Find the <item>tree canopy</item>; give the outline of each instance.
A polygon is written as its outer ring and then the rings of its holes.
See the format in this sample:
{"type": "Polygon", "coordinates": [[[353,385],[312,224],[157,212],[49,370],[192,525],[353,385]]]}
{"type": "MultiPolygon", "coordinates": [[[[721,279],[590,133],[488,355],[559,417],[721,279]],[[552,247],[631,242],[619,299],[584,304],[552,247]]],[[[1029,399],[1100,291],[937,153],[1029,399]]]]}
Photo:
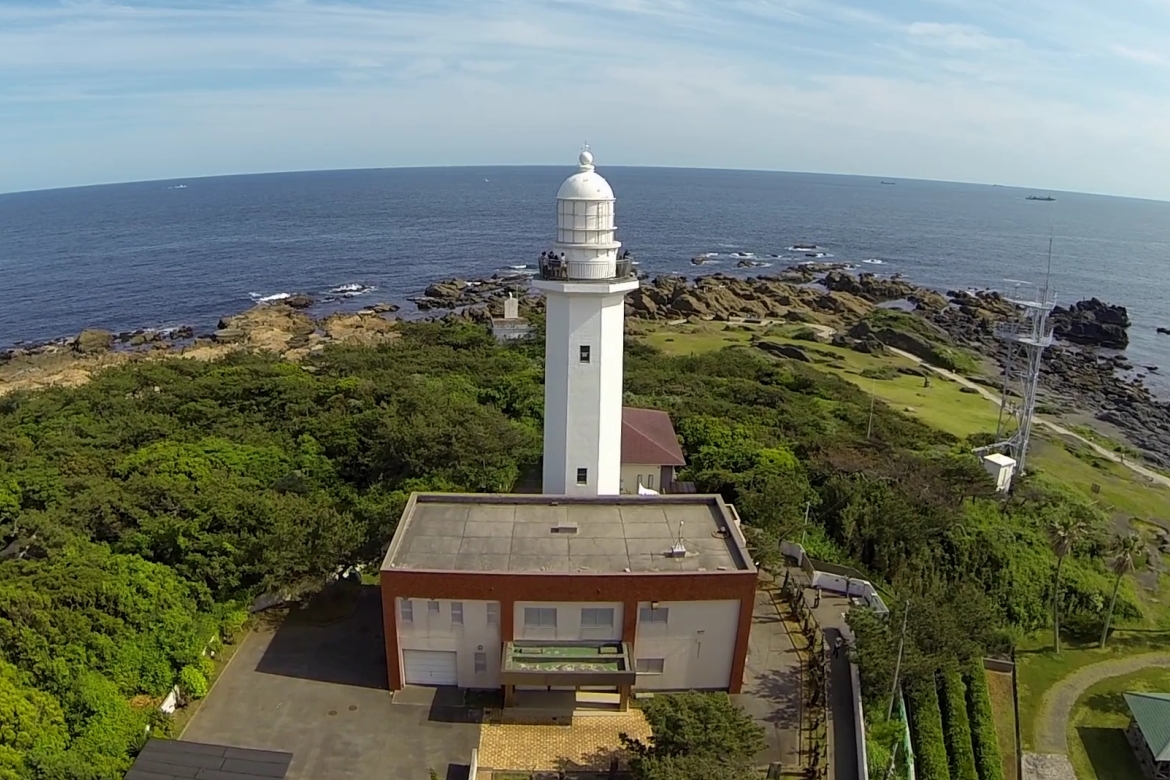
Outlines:
{"type": "MultiPolygon", "coordinates": [[[[418,322],[401,326],[401,339],[380,347],[333,347],[299,365],[243,352],[213,363],[178,358],[135,362],[97,374],[84,386],[0,397],[0,716],[0,778],[120,778],[157,702],[177,681],[198,689],[197,659],[212,635],[238,631],[241,606],[264,592],[306,593],[346,568],[379,560],[411,490],[507,491],[540,468],[544,350],[540,343],[497,345],[480,326],[418,322]]],[[[1045,532],[1051,517],[1074,507],[1092,530],[1074,545],[1062,570],[1063,612],[1070,616],[1103,614],[1115,581],[1094,557],[1107,546],[1095,509],[1036,479],[1005,503],[991,496],[991,485],[966,444],[878,403],[870,427],[870,399],[853,385],[808,366],[740,347],[693,357],[669,357],[634,342],[627,345],[626,403],[670,412],[690,464],[683,477],[737,505],[762,561],[783,537],[805,535],[815,555],[851,565],[911,600],[916,659],[1000,642],[1005,634],[1046,624],[1055,558],[1045,532]]],[[[645,754],[646,777],[664,780],[685,764],[716,778],[708,755],[665,750],[645,754]]],[[[690,726],[715,714],[696,703],[674,713],[675,727],[702,743],[705,733],[690,726]]],[[[1117,615],[1135,614],[1133,594],[1123,582],[1116,604],[1117,615]]],[[[876,661],[862,672],[876,679],[885,665],[876,661]]]]}

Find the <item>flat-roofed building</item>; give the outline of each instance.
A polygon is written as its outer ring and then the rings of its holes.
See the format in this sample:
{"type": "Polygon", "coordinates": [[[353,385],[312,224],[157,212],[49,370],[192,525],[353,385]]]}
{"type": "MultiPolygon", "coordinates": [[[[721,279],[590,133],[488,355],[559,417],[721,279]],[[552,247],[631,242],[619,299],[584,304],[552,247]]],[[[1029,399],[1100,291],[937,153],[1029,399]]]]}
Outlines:
{"type": "Polygon", "coordinates": [[[741,690],[757,577],[733,508],[713,495],[618,496],[488,495],[415,493],[410,497],[380,571],[390,688],[397,689],[407,684],[446,685],[485,689],[503,687],[508,701],[516,689],[562,689],[610,687],[627,696],[631,687],[650,690],[741,690]]]}

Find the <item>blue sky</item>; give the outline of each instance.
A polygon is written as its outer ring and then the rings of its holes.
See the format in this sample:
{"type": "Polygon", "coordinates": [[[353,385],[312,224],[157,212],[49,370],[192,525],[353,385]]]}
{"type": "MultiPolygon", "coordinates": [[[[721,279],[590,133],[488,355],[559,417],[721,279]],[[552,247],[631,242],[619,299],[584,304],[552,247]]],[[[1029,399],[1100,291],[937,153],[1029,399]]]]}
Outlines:
{"type": "Polygon", "coordinates": [[[115,181],[282,170],[458,164],[565,164],[587,140],[603,164],[723,167],[834,172],[1000,183],[1170,199],[1170,0],[739,0],[396,0],[382,3],[303,0],[240,2],[0,0],[0,192],[115,181]]]}

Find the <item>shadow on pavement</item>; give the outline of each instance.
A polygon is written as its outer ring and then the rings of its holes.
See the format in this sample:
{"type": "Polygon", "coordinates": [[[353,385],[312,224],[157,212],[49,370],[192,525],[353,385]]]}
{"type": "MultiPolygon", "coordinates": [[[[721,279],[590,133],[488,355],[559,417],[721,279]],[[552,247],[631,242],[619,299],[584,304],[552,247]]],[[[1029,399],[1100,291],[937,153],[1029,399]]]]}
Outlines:
{"type": "Polygon", "coordinates": [[[255,669],[262,673],[367,688],[388,689],[380,595],[377,586],[336,584],[316,595],[302,606],[292,606],[255,669]]]}

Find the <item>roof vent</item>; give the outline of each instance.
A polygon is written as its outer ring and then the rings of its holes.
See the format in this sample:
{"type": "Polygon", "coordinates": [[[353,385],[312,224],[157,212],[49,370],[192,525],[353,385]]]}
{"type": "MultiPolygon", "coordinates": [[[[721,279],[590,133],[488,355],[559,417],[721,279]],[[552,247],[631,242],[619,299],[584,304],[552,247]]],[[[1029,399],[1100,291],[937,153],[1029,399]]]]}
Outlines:
{"type": "Polygon", "coordinates": [[[578,531],[578,524],[574,522],[560,522],[551,527],[551,532],[555,534],[576,534],[578,531]]]}
{"type": "Polygon", "coordinates": [[[681,541],[671,546],[670,550],[665,553],[666,557],[673,558],[685,558],[687,551],[685,546],[681,541]]]}

